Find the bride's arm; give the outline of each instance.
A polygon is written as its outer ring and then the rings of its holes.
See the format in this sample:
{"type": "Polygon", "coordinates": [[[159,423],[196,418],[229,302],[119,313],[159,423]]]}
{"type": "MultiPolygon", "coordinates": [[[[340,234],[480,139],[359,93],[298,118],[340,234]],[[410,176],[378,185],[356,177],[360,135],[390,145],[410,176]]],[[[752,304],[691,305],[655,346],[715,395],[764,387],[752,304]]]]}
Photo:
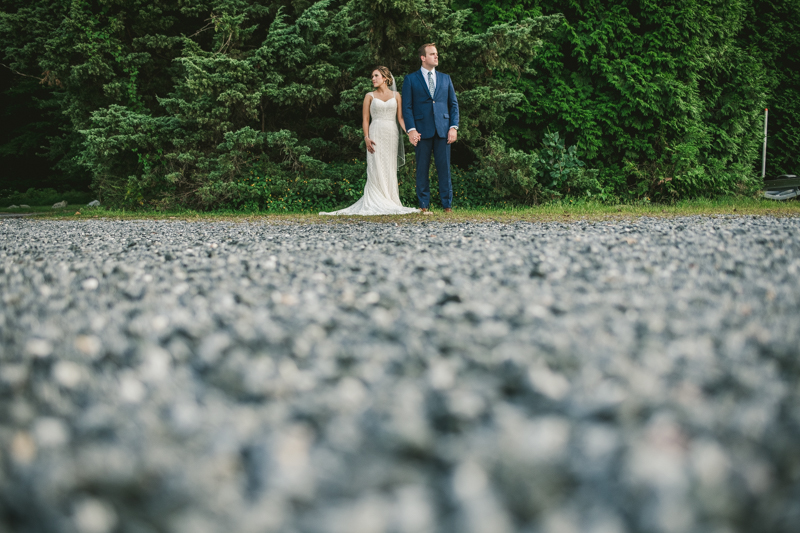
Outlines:
{"type": "Polygon", "coordinates": [[[370,139],[369,134],[370,114],[371,94],[367,93],[365,96],[362,108],[362,128],[367,149],[370,153],[374,153],[375,149],[375,143],[370,139]]]}
{"type": "Polygon", "coordinates": [[[397,116],[398,120],[403,132],[407,132],[404,121],[403,117],[402,108],[402,99],[399,93],[395,93],[395,97],[397,100],[397,116]]]}

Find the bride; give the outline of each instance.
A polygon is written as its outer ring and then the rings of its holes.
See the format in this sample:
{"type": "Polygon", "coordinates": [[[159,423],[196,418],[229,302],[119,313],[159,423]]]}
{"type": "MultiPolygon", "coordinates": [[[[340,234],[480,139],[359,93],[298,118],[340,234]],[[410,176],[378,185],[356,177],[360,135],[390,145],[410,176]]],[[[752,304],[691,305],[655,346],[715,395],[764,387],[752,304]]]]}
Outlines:
{"type": "Polygon", "coordinates": [[[346,208],[332,212],[320,212],[320,215],[396,215],[418,213],[419,209],[405,207],[400,203],[397,178],[397,168],[405,163],[403,143],[396,123],[405,131],[405,125],[402,115],[401,95],[397,93],[393,76],[385,66],[378,66],[372,73],[371,79],[375,91],[366,94],[363,104],[363,119],[362,124],[367,150],[367,179],[363,196],[354,204],[346,208]]]}

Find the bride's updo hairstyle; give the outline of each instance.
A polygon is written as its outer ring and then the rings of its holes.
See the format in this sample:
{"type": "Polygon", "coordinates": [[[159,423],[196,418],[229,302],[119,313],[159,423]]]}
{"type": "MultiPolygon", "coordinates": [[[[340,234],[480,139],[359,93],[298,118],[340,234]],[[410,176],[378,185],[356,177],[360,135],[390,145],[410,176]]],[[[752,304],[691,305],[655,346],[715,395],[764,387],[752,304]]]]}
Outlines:
{"type": "Polygon", "coordinates": [[[385,66],[378,66],[373,69],[372,73],[376,70],[380,72],[382,76],[386,79],[387,88],[391,86],[394,82],[394,80],[389,69],[385,66]]]}

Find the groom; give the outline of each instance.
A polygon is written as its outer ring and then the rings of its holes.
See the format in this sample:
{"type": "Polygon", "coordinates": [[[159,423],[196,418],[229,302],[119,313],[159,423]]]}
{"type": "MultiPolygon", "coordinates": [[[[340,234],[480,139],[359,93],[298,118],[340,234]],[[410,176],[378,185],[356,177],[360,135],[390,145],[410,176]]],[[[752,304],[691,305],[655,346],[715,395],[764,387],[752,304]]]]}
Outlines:
{"type": "Polygon", "coordinates": [[[416,172],[416,189],[420,207],[423,213],[429,213],[430,201],[430,187],[429,180],[430,164],[432,154],[435,161],[438,177],[440,199],[445,212],[451,212],[453,195],[450,171],[451,144],[456,141],[459,119],[459,110],[456,95],[449,75],[437,71],[438,61],[438,53],[435,43],[429,43],[420,47],[418,52],[422,63],[420,70],[405,76],[402,92],[402,113],[411,144],[415,146],[417,167],[416,172]]]}

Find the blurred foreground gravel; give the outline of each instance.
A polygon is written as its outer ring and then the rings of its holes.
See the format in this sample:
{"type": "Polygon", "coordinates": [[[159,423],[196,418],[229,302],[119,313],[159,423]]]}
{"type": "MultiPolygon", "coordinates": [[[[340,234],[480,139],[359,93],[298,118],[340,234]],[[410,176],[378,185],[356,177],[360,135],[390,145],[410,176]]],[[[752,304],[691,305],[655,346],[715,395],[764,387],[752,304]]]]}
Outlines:
{"type": "Polygon", "coordinates": [[[800,219],[696,217],[609,223],[259,225],[223,223],[2,220],[0,230],[0,531],[104,533],[210,532],[449,533],[797,532],[800,522],[800,219]]]}

